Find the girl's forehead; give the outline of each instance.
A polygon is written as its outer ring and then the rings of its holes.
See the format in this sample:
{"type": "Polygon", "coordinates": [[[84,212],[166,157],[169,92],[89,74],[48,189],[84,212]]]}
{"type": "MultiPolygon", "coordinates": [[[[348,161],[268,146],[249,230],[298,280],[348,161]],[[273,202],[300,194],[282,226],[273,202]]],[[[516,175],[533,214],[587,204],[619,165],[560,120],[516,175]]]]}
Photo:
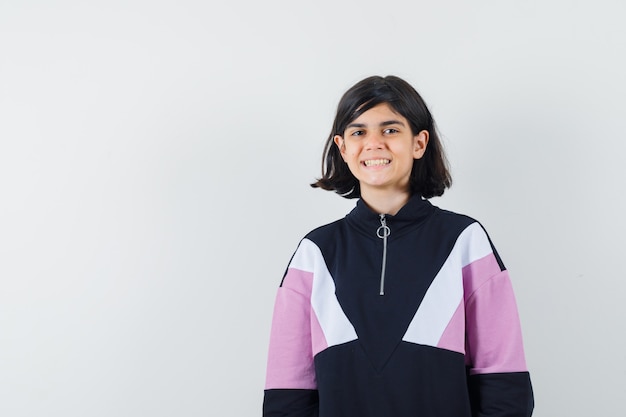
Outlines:
{"type": "Polygon", "coordinates": [[[387,102],[382,103],[378,104],[360,114],[359,116],[352,120],[351,124],[352,123],[363,121],[371,119],[373,120],[382,119],[393,119],[405,122],[407,119],[398,112],[387,102]]]}

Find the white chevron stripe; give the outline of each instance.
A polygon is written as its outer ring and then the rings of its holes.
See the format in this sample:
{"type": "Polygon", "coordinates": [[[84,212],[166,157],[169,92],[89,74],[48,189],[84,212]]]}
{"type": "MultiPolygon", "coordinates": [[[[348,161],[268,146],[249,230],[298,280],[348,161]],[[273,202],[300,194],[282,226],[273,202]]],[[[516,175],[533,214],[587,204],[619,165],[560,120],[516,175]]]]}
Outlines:
{"type": "Polygon", "coordinates": [[[307,239],[303,239],[291,262],[290,267],[314,273],[311,303],[321,327],[329,347],[357,339],[357,333],[342,309],[336,297],[334,281],[327,267],[320,250],[316,244],[307,239]]]}
{"type": "Polygon", "coordinates": [[[492,249],[486,234],[478,223],[473,223],[460,234],[451,252],[428,289],[422,302],[410,324],[403,338],[404,341],[431,346],[436,346],[463,298],[463,285],[462,268],[467,265],[492,253],[492,249]]]}

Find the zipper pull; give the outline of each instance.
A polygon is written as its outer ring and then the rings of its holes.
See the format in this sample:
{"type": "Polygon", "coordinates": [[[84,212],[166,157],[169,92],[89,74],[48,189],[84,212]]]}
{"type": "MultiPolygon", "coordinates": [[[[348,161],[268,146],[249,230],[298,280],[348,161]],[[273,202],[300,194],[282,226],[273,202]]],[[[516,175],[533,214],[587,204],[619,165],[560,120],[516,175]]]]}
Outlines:
{"type": "Polygon", "coordinates": [[[379,295],[384,295],[384,285],[386,265],[387,245],[387,238],[391,232],[389,227],[387,226],[386,221],[385,214],[379,214],[380,218],[381,226],[377,229],[376,233],[379,238],[383,239],[383,251],[381,272],[380,287],[380,291],[379,295]]]}

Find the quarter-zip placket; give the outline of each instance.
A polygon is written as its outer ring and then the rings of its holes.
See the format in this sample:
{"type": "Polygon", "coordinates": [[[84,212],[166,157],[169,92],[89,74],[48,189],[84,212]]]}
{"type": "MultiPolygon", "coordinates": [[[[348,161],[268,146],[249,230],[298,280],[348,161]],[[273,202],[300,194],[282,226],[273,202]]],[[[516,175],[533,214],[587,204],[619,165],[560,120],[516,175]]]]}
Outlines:
{"type": "Polygon", "coordinates": [[[381,270],[380,287],[380,291],[379,295],[384,296],[384,286],[386,265],[387,245],[387,239],[391,232],[389,227],[387,226],[385,214],[379,214],[380,218],[381,226],[379,226],[376,232],[377,236],[383,240],[383,246],[382,263],[381,270]]]}

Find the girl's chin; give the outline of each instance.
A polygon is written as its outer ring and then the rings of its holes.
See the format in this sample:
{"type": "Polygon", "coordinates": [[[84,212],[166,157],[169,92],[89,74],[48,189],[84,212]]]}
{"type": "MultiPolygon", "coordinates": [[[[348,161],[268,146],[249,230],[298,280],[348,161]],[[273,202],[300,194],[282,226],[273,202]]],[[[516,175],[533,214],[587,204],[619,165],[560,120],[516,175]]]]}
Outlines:
{"type": "Polygon", "coordinates": [[[392,193],[405,194],[403,193],[409,192],[410,188],[408,184],[404,185],[389,183],[383,181],[379,182],[374,182],[370,181],[366,182],[362,181],[359,181],[360,187],[361,192],[366,191],[380,192],[384,191],[392,193]]]}

